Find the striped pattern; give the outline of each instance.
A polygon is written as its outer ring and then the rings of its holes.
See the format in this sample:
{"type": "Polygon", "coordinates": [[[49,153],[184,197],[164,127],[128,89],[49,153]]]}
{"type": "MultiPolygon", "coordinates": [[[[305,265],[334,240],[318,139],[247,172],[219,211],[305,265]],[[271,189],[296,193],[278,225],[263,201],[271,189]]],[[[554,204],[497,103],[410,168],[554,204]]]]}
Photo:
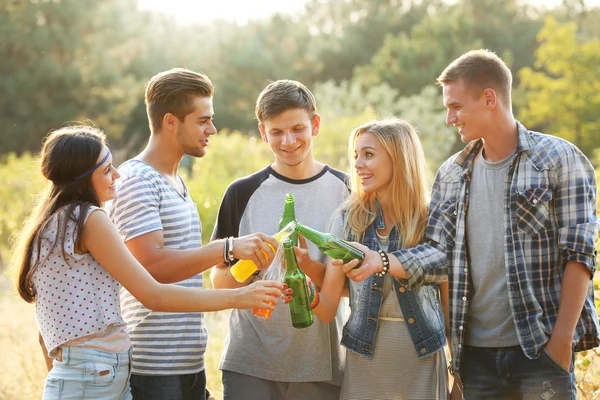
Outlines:
{"type": "MultiPolygon", "coordinates": [[[[117,198],[109,206],[109,212],[124,242],[157,230],[163,230],[165,247],[183,250],[201,247],[201,225],[196,206],[187,192],[183,198],[154,168],[139,160],[130,160],[119,167],[121,175],[117,198]]],[[[206,348],[207,336],[202,313],[171,313],[155,312],[146,308],[124,289],[121,292],[121,308],[133,346],[133,357],[132,372],[137,374],[152,375],[171,375],[196,373],[204,369],[204,353],[206,348]]],[[[187,287],[202,287],[202,274],[176,284],[187,287]]]]}
{"type": "MultiPolygon", "coordinates": [[[[558,138],[530,131],[518,122],[519,140],[514,159],[508,167],[504,196],[504,249],[508,283],[508,296],[521,347],[529,358],[536,357],[548,339],[557,318],[564,267],[568,261],[577,261],[586,266],[593,276],[596,264],[594,243],[598,228],[598,219],[596,215],[596,185],[594,169],[584,155],[570,143],[558,138]]],[[[460,153],[446,161],[439,170],[433,187],[427,236],[429,241],[415,252],[405,251],[400,260],[406,260],[409,282],[426,281],[439,272],[429,269],[430,260],[446,253],[449,266],[449,276],[451,340],[454,370],[459,371],[465,334],[467,309],[470,292],[469,278],[468,247],[465,232],[473,159],[482,147],[482,140],[472,142],[460,153]],[[421,257],[418,267],[415,261],[421,257]]],[[[583,310],[576,326],[573,344],[576,352],[598,346],[600,333],[593,297],[593,288],[590,280],[583,310]]],[[[486,251],[471,248],[470,251],[486,251]]]]}

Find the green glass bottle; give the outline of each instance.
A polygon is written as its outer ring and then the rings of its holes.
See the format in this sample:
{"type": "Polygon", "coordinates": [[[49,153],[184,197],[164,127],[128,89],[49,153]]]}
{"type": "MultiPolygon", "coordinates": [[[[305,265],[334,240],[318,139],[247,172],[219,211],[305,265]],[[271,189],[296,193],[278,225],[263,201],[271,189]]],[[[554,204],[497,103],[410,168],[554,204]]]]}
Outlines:
{"type": "Polygon", "coordinates": [[[290,312],[292,324],[295,328],[305,328],[312,325],[314,319],[311,307],[308,289],[304,272],[299,268],[294,251],[294,247],[290,239],[288,238],[283,241],[286,268],[284,278],[284,282],[293,290],[292,299],[288,304],[290,312]]]}
{"type": "Polygon", "coordinates": [[[340,239],[329,233],[323,233],[301,224],[297,223],[295,230],[317,246],[321,252],[334,259],[341,259],[345,264],[357,258],[360,261],[354,269],[360,267],[365,257],[364,252],[352,246],[344,240],[340,239]]]}
{"type": "MultiPolygon", "coordinates": [[[[294,196],[291,194],[286,194],[285,199],[284,210],[283,215],[279,223],[279,229],[280,231],[289,223],[293,221],[296,222],[295,211],[294,196]]],[[[295,232],[290,235],[290,239],[291,239],[294,246],[298,245],[297,233],[295,232]]]]}

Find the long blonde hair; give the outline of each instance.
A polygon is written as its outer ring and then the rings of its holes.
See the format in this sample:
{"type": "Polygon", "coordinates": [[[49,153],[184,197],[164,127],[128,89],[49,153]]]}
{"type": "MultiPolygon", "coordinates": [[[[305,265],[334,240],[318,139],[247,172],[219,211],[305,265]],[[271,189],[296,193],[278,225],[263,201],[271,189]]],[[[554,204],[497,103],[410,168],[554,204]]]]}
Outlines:
{"type": "Polygon", "coordinates": [[[403,248],[413,247],[423,240],[427,220],[430,195],[430,184],[429,173],[423,150],[415,129],[406,121],[396,118],[390,118],[382,120],[375,120],[364,124],[354,129],[349,140],[349,150],[351,186],[351,195],[339,210],[347,212],[346,233],[355,240],[360,241],[366,230],[374,221],[376,214],[376,193],[364,193],[355,165],[355,146],[357,138],[364,133],[371,133],[377,138],[389,155],[392,161],[393,169],[392,178],[389,184],[391,203],[392,220],[399,231],[403,248]]]}

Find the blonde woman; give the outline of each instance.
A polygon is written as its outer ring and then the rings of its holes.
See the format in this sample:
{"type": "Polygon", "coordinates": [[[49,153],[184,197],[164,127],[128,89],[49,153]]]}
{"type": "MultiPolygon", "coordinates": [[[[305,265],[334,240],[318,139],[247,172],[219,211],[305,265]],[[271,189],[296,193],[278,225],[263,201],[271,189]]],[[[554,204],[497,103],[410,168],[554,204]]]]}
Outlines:
{"type": "MultiPolygon", "coordinates": [[[[415,247],[423,240],[427,221],[429,184],[426,164],[422,148],[416,132],[410,124],[400,119],[388,119],[370,122],[356,128],[351,135],[349,148],[351,164],[351,195],[334,218],[331,232],[337,236],[351,241],[365,252],[366,257],[360,268],[355,268],[357,259],[343,266],[339,259],[328,262],[321,292],[321,300],[314,313],[325,322],[334,318],[346,279],[349,278],[350,316],[343,330],[342,344],[348,349],[340,399],[446,399],[446,362],[444,357],[445,331],[438,285],[448,279],[445,274],[430,275],[420,282],[409,281],[404,265],[393,254],[398,249],[415,247]]],[[[439,263],[442,268],[446,258],[440,257],[439,263]]]]}

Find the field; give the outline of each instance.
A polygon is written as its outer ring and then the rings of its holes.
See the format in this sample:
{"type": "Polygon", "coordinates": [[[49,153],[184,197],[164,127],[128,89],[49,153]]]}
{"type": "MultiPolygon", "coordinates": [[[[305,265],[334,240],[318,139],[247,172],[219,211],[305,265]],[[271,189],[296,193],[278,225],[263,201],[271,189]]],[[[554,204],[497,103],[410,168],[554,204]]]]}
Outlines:
{"type": "MultiPolygon", "coordinates": [[[[39,345],[33,307],[17,299],[10,289],[10,284],[6,277],[0,275],[0,352],[2,359],[0,366],[0,400],[27,400],[40,398],[46,371],[39,345]]],[[[211,139],[211,151],[200,162],[195,162],[190,172],[182,170],[192,196],[197,204],[203,223],[203,238],[206,243],[211,232],[220,200],[227,184],[236,178],[257,170],[268,164],[270,159],[268,148],[255,137],[247,138],[238,133],[223,132],[211,139]],[[231,157],[231,154],[244,154],[244,157],[231,157]],[[213,168],[216,163],[220,168],[213,168]]],[[[26,155],[19,157],[10,155],[0,162],[0,181],[6,184],[0,185],[0,273],[10,259],[9,250],[9,239],[14,236],[31,207],[33,196],[41,191],[44,185],[39,176],[38,167],[34,157],[26,155]]],[[[218,365],[225,338],[228,312],[207,314],[207,324],[209,331],[209,342],[206,358],[208,387],[218,400],[222,396],[221,377],[218,365]]],[[[600,399],[600,350],[596,349],[578,355],[576,362],[576,378],[581,399],[600,399]]],[[[319,148],[318,158],[339,169],[345,170],[345,150],[347,133],[356,121],[337,121],[337,130],[330,128],[335,133],[324,137],[315,149],[319,148]]],[[[595,282],[596,292],[596,305],[600,309],[600,277],[597,273],[595,282]]],[[[435,153],[433,148],[427,153],[435,153]]]]}

